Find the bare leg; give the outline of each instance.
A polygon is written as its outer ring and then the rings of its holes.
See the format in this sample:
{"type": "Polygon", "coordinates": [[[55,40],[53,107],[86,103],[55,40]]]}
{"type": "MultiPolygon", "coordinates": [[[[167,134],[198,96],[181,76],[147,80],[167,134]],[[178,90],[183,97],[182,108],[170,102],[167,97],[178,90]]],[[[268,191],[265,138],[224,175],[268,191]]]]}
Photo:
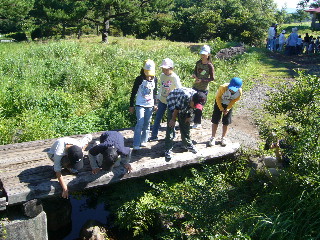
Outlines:
{"type": "Polygon", "coordinates": [[[223,139],[226,135],[228,130],[228,125],[223,125],[222,130],[222,137],[223,139]]]}
{"type": "Polygon", "coordinates": [[[212,124],[212,137],[215,137],[217,131],[218,125],[219,124],[212,124]]]}

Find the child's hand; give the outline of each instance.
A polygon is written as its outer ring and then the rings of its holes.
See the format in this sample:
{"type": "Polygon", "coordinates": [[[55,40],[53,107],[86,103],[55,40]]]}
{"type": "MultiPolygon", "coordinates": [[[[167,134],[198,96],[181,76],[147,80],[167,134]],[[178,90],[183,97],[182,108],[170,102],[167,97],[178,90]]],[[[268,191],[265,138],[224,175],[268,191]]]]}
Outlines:
{"type": "Polygon", "coordinates": [[[158,106],[156,104],[153,108],[153,110],[155,113],[158,109],[158,106]]]}
{"type": "Polygon", "coordinates": [[[100,172],[101,169],[100,168],[96,168],[92,170],[93,175],[94,174],[98,174],[96,173],[100,172]]]}
{"type": "Polygon", "coordinates": [[[68,199],[68,189],[63,189],[62,196],[64,198],[68,199]]]}
{"type": "Polygon", "coordinates": [[[175,120],[172,120],[172,118],[169,122],[169,127],[174,128],[175,126],[175,120]]]}
{"type": "Polygon", "coordinates": [[[191,122],[191,118],[186,118],[185,121],[186,123],[190,123],[191,122]]]}
{"type": "Polygon", "coordinates": [[[225,117],[228,113],[230,111],[227,109],[225,109],[223,113],[225,117]]]}
{"type": "Polygon", "coordinates": [[[133,170],[132,169],[131,165],[127,163],[128,164],[124,164],[124,166],[127,170],[129,175],[129,173],[133,170]]]}

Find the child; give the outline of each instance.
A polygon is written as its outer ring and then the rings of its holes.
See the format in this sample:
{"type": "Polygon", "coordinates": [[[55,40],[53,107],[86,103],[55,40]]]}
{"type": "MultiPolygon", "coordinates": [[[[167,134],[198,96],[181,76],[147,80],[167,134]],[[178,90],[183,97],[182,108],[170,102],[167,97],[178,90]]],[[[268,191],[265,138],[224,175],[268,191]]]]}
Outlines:
{"type": "Polygon", "coordinates": [[[64,181],[61,173],[63,168],[68,169],[71,173],[76,174],[79,170],[83,168],[83,150],[87,147],[88,143],[92,140],[92,135],[87,133],[82,140],[78,140],[73,138],[67,137],[59,138],[51,147],[47,154],[50,159],[54,161],[54,169],[57,178],[62,188],[62,198],[68,198],[68,188],[64,181]]]}
{"type": "Polygon", "coordinates": [[[287,31],[283,30],[279,37],[279,48],[277,49],[279,52],[282,51],[284,44],[286,40],[285,34],[286,32],[287,31]]]}
{"type": "MultiPolygon", "coordinates": [[[[196,62],[196,65],[192,77],[196,79],[193,85],[193,89],[197,91],[197,92],[201,92],[205,94],[207,96],[209,88],[209,83],[210,81],[214,81],[214,67],[212,63],[211,64],[210,52],[210,48],[208,45],[204,45],[201,49],[200,54],[201,54],[201,58],[200,60],[196,62]]],[[[196,109],[194,113],[195,114],[194,119],[194,123],[193,128],[201,128],[202,109],[196,109]]]]}
{"type": "Polygon", "coordinates": [[[181,138],[184,146],[186,150],[190,151],[195,154],[197,153],[197,149],[194,146],[190,138],[190,117],[193,110],[194,109],[202,108],[202,104],[206,101],[206,95],[201,92],[197,92],[190,88],[177,88],[170,92],[167,98],[168,109],[167,110],[167,126],[165,142],[165,157],[166,161],[170,161],[172,155],[172,151],[174,135],[174,129],[176,120],[178,117],[179,128],[180,126],[181,138]]]}
{"type": "Polygon", "coordinates": [[[230,83],[226,83],[220,86],[216,94],[213,114],[212,115],[212,136],[209,141],[209,146],[215,145],[215,137],[219,122],[220,122],[221,116],[223,114],[222,122],[223,124],[221,144],[222,146],[226,146],[227,142],[226,136],[229,124],[231,124],[232,112],[232,108],[235,102],[241,98],[242,92],[241,85],[242,87],[242,80],[236,77],[231,79],[230,83]]]}
{"type": "Polygon", "coordinates": [[[158,100],[158,104],[156,116],[153,127],[151,135],[149,141],[154,141],[158,140],[158,132],[160,125],[162,119],[167,107],[167,101],[166,99],[168,95],[173,89],[182,87],[180,80],[180,79],[173,71],[173,67],[174,65],[172,60],[168,58],[167,58],[162,61],[161,67],[162,69],[162,73],[160,76],[160,86],[158,100]]]}
{"type": "Polygon", "coordinates": [[[90,149],[88,155],[93,174],[98,173],[101,169],[106,171],[110,171],[114,167],[118,167],[121,163],[128,173],[130,173],[132,169],[131,165],[129,163],[131,159],[131,149],[124,146],[124,138],[120,132],[114,131],[106,131],[100,135],[100,141],[96,141],[96,145],[90,149]]]}
{"type": "Polygon", "coordinates": [[[133,144],[133,150],[139,150],[140,146],[145,147],[147,142],[149,133],[151,116],[154,108],[156,99],[155,98],[157,94],[156,93],[157,78],[155,76],[155,62],[149,59],[144,62],[143,68],[141,69],[140,76],[137,77],[133,86],[130,99],[130,105],[129,109],[130,113],[134,113],[134,100],[136,95],[135,106],[137,121],[134,131],[133,144]]]}

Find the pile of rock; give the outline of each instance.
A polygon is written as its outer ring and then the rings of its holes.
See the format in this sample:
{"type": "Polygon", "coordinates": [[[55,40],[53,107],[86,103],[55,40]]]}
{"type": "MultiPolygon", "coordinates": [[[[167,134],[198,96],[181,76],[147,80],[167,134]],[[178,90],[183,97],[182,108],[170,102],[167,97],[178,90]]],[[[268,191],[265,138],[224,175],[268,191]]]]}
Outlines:
{"type": "Polygon", "coordinates": [[[215,57],[219,59],[229,59],[239,54],[243,54],[246,50],[244,46],[242,44],[241,46],[233,47],[222,49],[217,53],[215,57]]]}

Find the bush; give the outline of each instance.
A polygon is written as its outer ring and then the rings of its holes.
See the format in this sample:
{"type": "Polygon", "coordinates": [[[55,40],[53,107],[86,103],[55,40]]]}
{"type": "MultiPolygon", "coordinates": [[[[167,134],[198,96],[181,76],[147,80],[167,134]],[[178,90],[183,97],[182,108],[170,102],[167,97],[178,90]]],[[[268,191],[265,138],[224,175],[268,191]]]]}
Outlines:
{"type": "Polygon", "coordinates": [[[26,41],[28,40],[26,34],[23,32],[19,32],[15,33],[7,34],[6,36],[14,39],[15,40],[20,42],[21,41],[26,41]]]}

